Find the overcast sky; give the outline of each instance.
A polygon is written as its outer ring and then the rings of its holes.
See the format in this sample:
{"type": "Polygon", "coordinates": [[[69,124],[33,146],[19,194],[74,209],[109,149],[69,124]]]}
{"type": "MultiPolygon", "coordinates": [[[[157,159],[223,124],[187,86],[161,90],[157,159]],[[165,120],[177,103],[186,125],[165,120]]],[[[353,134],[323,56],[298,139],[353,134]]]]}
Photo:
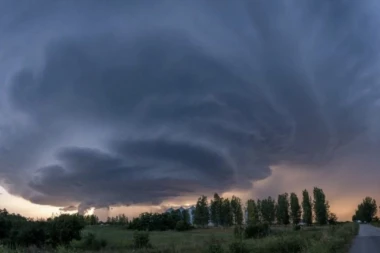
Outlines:
{"type": "Polygon", "coordinates": [[[380,50],[379,16],[380,4],[377,0],[355,1],[293,0],[279,1],[202,1],[192,0],[102,1],[0,0],[0,165],[1,205],[32,216],[43,216],[47,213],[62,208],[85,210],[92,207],[101,208],[130,206],[144,209],[175,204],[193,203],[198,195],[214,193],[239,194],[244,198],[274,196],[285,191],[300,191],[306,187],[321,186],[325,190],[335,212],[349,218],[358,201],[367,195],[380,198],[380,113],[380,50]]]}

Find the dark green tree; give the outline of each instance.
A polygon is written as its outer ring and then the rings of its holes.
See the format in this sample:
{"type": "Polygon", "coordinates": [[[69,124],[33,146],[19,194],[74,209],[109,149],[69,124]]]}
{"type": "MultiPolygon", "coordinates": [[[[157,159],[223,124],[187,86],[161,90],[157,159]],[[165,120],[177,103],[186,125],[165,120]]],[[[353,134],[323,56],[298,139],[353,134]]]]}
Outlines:
{"type": "Polygon", "coordinates": [[[293,224],[297,224],[300,222],[301,218],[301,208],[299,202],[299,200],[296,194],[295,193],[291,193],[290,198],[290,202],[291,216],[292,222],[293,224]]]}
{"type": "Polygon", "coordinates": [[[214,194],[214,198],[215,199],[211,200],[210,207],[210,219],[214,226],[220,226],[222,222],[222,216],[221,218],[222,212],[222,208],[223,198],[222,198],[216,193],[214,194]]]}
{"type": "Polygon", "coordinates": [[[370,222],[373,220],[377,213],[377,207],[376,200],[370,197],[365,197],[367,198],[364,198],[361,204],[359,204],[354,216],[353,219],[358,220],[369,222],[370,222]]]}
{"type": "Polygon", "coordinates": [[[313,207],[316,221],[319,225],[323,225],[327,224],[328,220],[329,208],[329,206],[324,193],[323,190],[315,186],[313,191],[314,199],[313,207]]]}
{"type": "Polygon", "coordinates": [[[311,199],[307,190],[305,189],[303,192],[303,197],[302,204],[303,216],[302,214],[303,220],[306,224],[311,225],[312,223],[312,204],[311,199]]]}
{"type": "Polygon", "coordinates": [[[190,224],[190,214],[188,210],[183,210],[182,213],[182,219],[186,224],[190,224]]]}
{"type": "Polygon", "coordinates": [[[206,196],[200,196],[198,200],[195,208],[194,217],[194,224],[202,227],[206,227],[208,225],[210,218],[208,203],[207,198],[206,196]]]}
{"type": "Polygon", "coordinates": [[[231,206],[233,215],[233,225],[242,225],[243,221],[243,213],[242,208],[241,199],[235,196],[232,196],[231,202],[231,206]]]}
{"type": "Polygon", "coordinates": [[[221,225],[225,227],[232,226],[233,222],[233,215],[230,201],[228,198],[224,198],[226,199],[223,199],[221,213],[221,225]]]}
{"type": "Polygon", "coordinates": [[[260,218],[259,213],[260,212],[257,205],[255,201],[251,199],[250,198],[247,202],[247,224],[256,224],[260,222],[260,218]]]}
{"type": "Polygon", "coordinates": [[[280,194],[278,197],[276,212],[276,214],[277,222],[280,224],[287,225],[290,223],[289,206],[289,198],[287,193],[283,193],[285,194],[280,194]]]}
{"type": "Polygon", "coordinates": [[[260,206],[261,208],[260,212],[261,214],[262,220],[269,223],[269,224],[273,224],[275,220],[276,214],[276,204],[274,198],[273,200],[270,196],[266,199],[261,200],[260,206]]]}

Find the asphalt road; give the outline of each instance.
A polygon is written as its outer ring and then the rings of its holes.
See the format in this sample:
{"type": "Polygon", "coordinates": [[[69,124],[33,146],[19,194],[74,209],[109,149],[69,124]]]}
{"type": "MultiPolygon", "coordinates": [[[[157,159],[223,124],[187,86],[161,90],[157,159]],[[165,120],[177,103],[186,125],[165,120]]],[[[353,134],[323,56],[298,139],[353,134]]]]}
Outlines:
{"type": "Polygon", "coordinates": [[[380,253],[380,228],[375,227],[367,224],[361,224],[360,227],[359,233],[356,238],[355,238],[352,246],[350,250],[350,253],[380,253]]]}

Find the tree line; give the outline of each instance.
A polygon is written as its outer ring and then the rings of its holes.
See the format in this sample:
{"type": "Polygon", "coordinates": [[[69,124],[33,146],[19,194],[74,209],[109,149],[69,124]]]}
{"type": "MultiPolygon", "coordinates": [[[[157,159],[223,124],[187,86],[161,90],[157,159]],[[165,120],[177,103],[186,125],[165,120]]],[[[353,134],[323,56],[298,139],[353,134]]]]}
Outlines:
{"type": "MultiPolygon", "coordinates": [[[[310,198],[309,192],[305,189],[302,193],[302,204],[295,193],[290,194],[286,193],[278,195],[277,201],[271,197],[254,200],[249,198],[244,209],[246,214],[246,224],[264,223],[286,225],[291,223],[295,224],[299,224],[302,219],[305,224],[311,225],[314,219],[317,224],[322,225],[329,223],[334,223],[337,219],[335,214],[329,211],[329,204],[326,198],[325,194],[321,188],[316,187],[312,190],[314,199],[310,198]]],[[[223,226],[242,225],[244,219],[242,202],[240,198],[234,196],[230,199],[221,197],[216,193],[208,206],[207,196],[202,196],[198,199],[194,214],[194,224],[203,227],[207,225],[211,222],[213,226],[223,226]]]]}
{"type": "Polygon", "coordinates": [[[0,244],[12,247],[21,246],[26,247],[31,246],[44,247],[48,246],[54,248],[60,245],[68,245],[72,240],[77,239],[77,240],[81,239],[81,231],[86,225],[85,217],[77,214],[71,215],[67,214],[63,214],[59,216],[46,219],[46,220],[41,219],[37,220],[26,218],[18,214],[9,213],[5,208],[0,211],[0,244]]]}
{"type": "Polygon", "coordinates": [[[217,227],[241,226],[244,222],[247,224],[258,224],[267,223],[271,225],[275,224],[284,225],[292,224],[296,225],[303,221],[306,225],[310,225],[314,222],[320,225],[331,224],[336,223],[337,219],[336,215],[329,210],[329,204],[326,198],[325,194],[321,188],[314,187],[313,192],[313,199],[306,189],[302,192],[302,201],[300,201],[296,193],[287,193],[279,194],[276,200],[271,197],[255,200],[249,199],[243,208],[242,200],[238,197],[233,195],[231,199],[221,197],[217,192],[209,202],[207,196],[202,196],[198,198],[195,208],[191,214],[186,210],[172,210],[171,212],[159,213],[143,213],[129,221],[124,215],[108,218],[107,223],[113,225],[124,225],[133,230],[156,230],[160,231],[167,230],[185,230],[190,229],[194,225],[198,227],[206,227],[210,225],[217,227]],[[190,215],[194,216],[190,224],[190,215]]]}

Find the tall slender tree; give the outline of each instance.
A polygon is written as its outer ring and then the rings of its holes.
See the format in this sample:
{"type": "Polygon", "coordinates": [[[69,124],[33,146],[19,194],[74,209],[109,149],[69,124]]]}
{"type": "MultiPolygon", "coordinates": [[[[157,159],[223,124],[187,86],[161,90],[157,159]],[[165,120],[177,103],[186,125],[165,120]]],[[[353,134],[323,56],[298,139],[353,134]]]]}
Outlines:
{"type": "Polygon", "coordinates": [[[259,211],[258,207],[255,201],[251,199],[250,198],[247,202],[247,224],[255,224],[260,222],[259,211]]]}
{"type": "Polygon", "coordinates": [[[243,214],[241,202],[241,199],[235,196],[232,196],[231,202],[231,206],[233,215],[233,224],[236,225],[242,225],[243,221],[243,214]]]}
{"type": "Polygon", "coordinates": [[[221,225],[221,221],[222,217],[221,216],[222,212],[222,208],[223,198],[222,198],[216,193],[214,194],[214,198],[215,199],[211,200],[210,207],[210,215],[211,221],[215,227],[221,225]]]}
{"type": "Polygon", "coordinates": [[[275,220],[276,214],[276,204],[274,198],[273,200],[270,196],[266,199],[261,200],[260,205],[261,209],[260,211],[263,221],[270,223],[268,224],[273,224],[275,220]]]}
{"type": "Polygon", "coordinates": [[[224,198],[226,199],[223,199],[221,213],[221,225],[227,227],[232,225],[233,223],[233,215],[230,201],[228,198],[224,198]]]}
{"type": "Polygon", "coordinates": [[[289,206],[289,198],[287,193],[283,193],[285,194],[280,194],[278,197],[276,212],[276,214],[277,222],[280,224],[286,225],[290,223],[289,206]]]}
{"type": "Polygon", "coordinates": [[[328,211],[329,206],[324,193],[323,190],[317,187],[314,187],[313,193],[314,197],[314,205],[313,205],[316,221],[319,225],[323,225],[327,224],[328,220],[328,216],[329,210],[328,211]]]}
{"type": "Polygon", "coordinates": [[[292,222],[293,224],[297,224],[300,222],[301,218],[301,208],[299,202],[299,200],[296,194],[295,193],[291,193],[290,198],[290,202],[291,216],[292,222]]]}
{"type": "Polygon", "coordinates": [[[208,206],[207,197],[205,196],[201,196],[198,200],[195,208],[194,217],[194,224],[200,226],[204,227],[208,225],[209,221],[209,210],[208,206]]]}
{"type": "Polygon", "coordinates": [[[312,204],[311,199],[307,190],[305,189],[303,192],[303,198],[302,202],[303,216],[302,214],[303,220],[306,224],[311,225],[312,223],[312,204]]]}

